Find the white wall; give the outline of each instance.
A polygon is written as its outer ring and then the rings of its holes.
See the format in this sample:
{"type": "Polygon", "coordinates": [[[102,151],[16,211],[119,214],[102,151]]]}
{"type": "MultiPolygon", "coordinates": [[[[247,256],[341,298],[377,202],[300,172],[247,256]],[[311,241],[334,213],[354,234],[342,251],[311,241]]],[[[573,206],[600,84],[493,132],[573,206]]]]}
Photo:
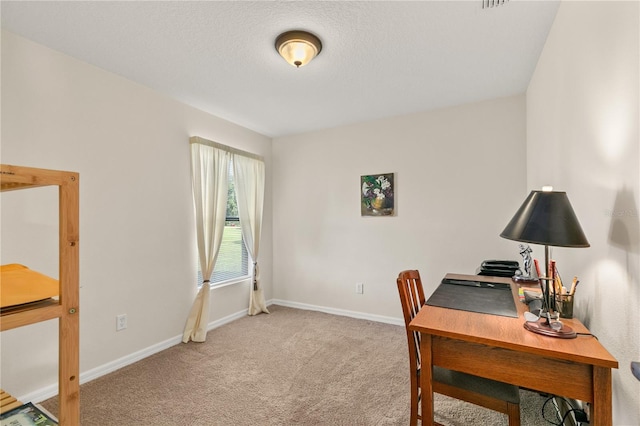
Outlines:
{"type": "MultiPolygon", "coordinates": [[[[516,243],[498,236],[530,190],[548,183],[567,191],[592,246],[588,249],[555,249],[562,275],[582,278],[575,311],[621,363],[614,375],[614,424],[640,424],[640,388],[629,372],[628,361],[640,358],[639,302],[640,226],[638,219],[639,163],[638,3],[634,3],[563,2],[526,97],[518,96],[276,139],[272,147],[268,138],[163,97],[146,88],[5,32],[2,36],[2,163],[78,171],[81,177],[81,370],[85,372],[181,334],[195,291],[195,243],[188,160],[188,136],[197,135],[265,156],[267,163],[267,189],[261,270],[267,297],[400,319],[395,277],[400,269],[419,268],[430,293],[446,271],[474,273],[481,260],[489,258],[519,259],[516,243]],[[392,217],[360,217],[359,178],[362,174],[396,173],[396,215],[392,217]],[[115,315],[129,315],[129,329],[115,333],[115,315]],[[364,295],[355,295],[355,282],[364,282],[364,295]]],[[[2,263],[20,262],[57,276],[55,196],[48,188],[2,194],[2,263]]],[[[1,333],[2,386],[19,396],[56,382],[56,325],[52,322],[1,333]]],[[[212,321],[247,308],[247,282],[212,292],[212,321]]]]}
{"type": "Polygon", "coordinates": [[[526,196],[525,147],[525,99],[524,95],[276,139],[273,143],[274,223],[274,298],[396,318],[402,318],[395,279],[402,269],[420,269],[426,292],[431,293],[446,272],[474,273],[483,259],[519,259],[517,243],[502,239],[499,235],[526,196]],[[395,172],[397,214],[393,217],[360,217],[360,175],[395,172]],[[364,282],[364,295],[355,294],[355,282],[364,282]]]}
{"type": "Polygon", "coordinates": [[[613,423],[617,425],[640,425],[640,383],[630,374],[629,361],[640,360],[640,272],[639,267],[640,231],[638,211],[638,197],[640,188],[639,111],[640,72],[639,63],[639,27],[640,11],[638,2],[562,2],[527,93],[527,164],[529,188],[539,188],[544,184],[552,184],[556,190],[565,190],[591,244],[589,249],[556,249],[554,254],[561,274],[566,277],[578,276],[581,281],[577,294],[575,313],[599,338],[602,343],[619,361],[621,367],[613,373],[613,423]]]}
{"type": "MultiPolygon", "coordinates": [[[[261,275],[267,299],[271,293],[271,142],[268,138],[164,97],[146,88],[9,33],[2,32],[2,163],[80,172],[81,372],[85,372],[149,347],[181,335],[196,289],[195,230],[189,172],[189,136],[196,135],[265,156],[267,168],[267,188],[261,259],[261,275]],[[119,314],[128,314],[128,330],[115,333],[115,317],[119,314]]],[[[21,263],[57,277],[57,193],[51,188],[2,193],[2,263],[21,263]]],[[[57,327],[55,321],[1,333],[2,387],[20,397],[57,381],[57,327]]],[[[211,321],[248,308],[249,284],[245,282],[212,291],[211,321]]]]}

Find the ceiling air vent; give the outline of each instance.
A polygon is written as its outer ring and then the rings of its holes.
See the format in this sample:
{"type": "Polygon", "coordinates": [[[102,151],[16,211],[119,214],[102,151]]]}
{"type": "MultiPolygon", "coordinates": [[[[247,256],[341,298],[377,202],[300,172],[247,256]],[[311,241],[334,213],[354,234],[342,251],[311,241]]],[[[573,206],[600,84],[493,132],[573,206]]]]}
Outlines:
{"type": "Polygon", "coordinates": [[[482,0],[483,8],[491,8],[506,4],[504,3],[510,0],[482,0]]]}

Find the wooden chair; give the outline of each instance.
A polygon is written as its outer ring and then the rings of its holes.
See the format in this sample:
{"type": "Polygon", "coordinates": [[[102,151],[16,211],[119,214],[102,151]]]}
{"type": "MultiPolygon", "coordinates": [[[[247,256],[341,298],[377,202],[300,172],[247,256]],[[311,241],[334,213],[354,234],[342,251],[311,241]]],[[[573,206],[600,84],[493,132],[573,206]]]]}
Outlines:
{"type": "MultiPolygon", "coordinates": [[[[472,375],[433,366],[433,388],[434,392],[471,403],[509,415],[509,426],[520,426],[519,397],[519,390],[517,386],[507,384],[472,375]]],[[[409,349],[411,392],[411,413],[410,422],[411,426],[417,425],[417,421],[422,420],[419,412],[420,390],[420,333],[409,330],[409,324],[425,303],[425,298],[419,272],[415,270],[408,270],[400,273],[397,279],[397,284],[403,310],[409,349]]]]}

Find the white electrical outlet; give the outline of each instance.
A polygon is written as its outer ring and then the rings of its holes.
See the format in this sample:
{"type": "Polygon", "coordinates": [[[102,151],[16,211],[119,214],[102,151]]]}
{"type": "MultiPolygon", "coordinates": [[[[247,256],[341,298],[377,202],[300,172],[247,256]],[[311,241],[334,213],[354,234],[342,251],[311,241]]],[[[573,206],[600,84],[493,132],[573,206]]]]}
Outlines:
{"type": "Polygon", "coordinates": [[[127,327],[127,317],[126,313],[121,315],[117,315],[116,318],[116,331],[120,331],[126,329],[127,327]]]}
{"type": "Polygon", "coordinates": [[[363,283],[359,282],[355,284],[357,285],[356,286],[355,290],[356,294],[363,294],[363,283]]]}

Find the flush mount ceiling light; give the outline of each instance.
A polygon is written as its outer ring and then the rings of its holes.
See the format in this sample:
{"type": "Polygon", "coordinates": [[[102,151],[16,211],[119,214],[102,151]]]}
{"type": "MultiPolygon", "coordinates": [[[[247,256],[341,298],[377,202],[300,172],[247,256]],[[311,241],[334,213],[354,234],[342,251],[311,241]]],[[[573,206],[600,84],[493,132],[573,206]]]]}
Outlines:
{"type": "Polygon", "coordinates": [[[281,34],[276,38],[275,47],[281,56],[290,64],[298,68],[307,64],[322,51],[322,44],[318,37],[306,31],[295,30],[286,32],[281,34]]]}

